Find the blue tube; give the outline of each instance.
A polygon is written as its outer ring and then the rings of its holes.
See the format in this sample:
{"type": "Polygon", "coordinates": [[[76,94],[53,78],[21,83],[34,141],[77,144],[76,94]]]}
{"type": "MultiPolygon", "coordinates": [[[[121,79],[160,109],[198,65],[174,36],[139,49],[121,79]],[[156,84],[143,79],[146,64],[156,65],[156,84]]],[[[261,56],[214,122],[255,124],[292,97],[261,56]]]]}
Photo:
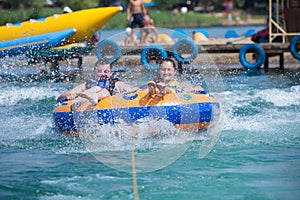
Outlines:
{"type": "Polygon", "coordinates": [[[247,69],[259,69],[261,65],[265,62],[266,56],[266,55],[263,48],[260,46],[256,44],[245,44],[241,49],[239,53],[239,59],[242,65],[247,69]],[[258,54],[257,59],[255,63],[249,63],[246,59],[246,53],[249,51],[253,51],[257,53],[258,54]]]}
{"type": "Polygon", "coordinates": [[[172,53],[174,58],[179,62],[185,64],[187,64],[191,62],[197,57],[198,53],[198,48],[197,46],[192,40],[188,39],[181,39],[177,42],[176,42],[172,48],[172,53]],[[189,48],[192,52],[190,56],[186,58],[183,58],[179,53],[179,49],[182,47],[186,47],[184,46],[188,46],[189,48]]]}
{"type": "MultiPolygon", "coordinates": [[[[159,60],[166,58],[167,58],[168,55],[165,49],[160,46],[156,45],[151,45],[144,48],[141,53],[141,62],[144,67],[150,70],[157,70],[159,67],[158,61],[155,65],[151,65],[148,60],[151,55],[156,60],[160,61],[159,60]]],[[[151,61],[151,58],[150,59],[151,61]]]]}
{"type": "Polygon", "coordinates": [[[96,54],[99,60],[105,60],[112,64],[113,63],[117,61],[120,57],[122,53],[121,54],[121,49],[119,45],[114,41],[110,39],[107,39],[100,41],[96,48],[96,54]],[[111,52],[113,52],[113,57],[107,57],[107,55],[111,56],[111,52]]]}
{"type": "Polygon", "coordinates": [[[296,49],[297,43],[300,42],[300,36],[295,36],[297,37],[294,37],[290,43],[289,49],[291,53],[295,59],[300,60],[300,54],[296,49]]]}

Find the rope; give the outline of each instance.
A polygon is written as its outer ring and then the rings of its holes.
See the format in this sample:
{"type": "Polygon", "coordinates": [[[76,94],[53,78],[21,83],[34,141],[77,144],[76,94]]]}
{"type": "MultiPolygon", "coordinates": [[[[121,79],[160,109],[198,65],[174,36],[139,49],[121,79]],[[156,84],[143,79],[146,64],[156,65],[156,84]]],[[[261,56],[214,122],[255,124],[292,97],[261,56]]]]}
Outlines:
{"type": "Polygon", "coordinates": [[[138,191],[137,183],[136,174],[135,158],[134,147],[134,143],[135,131],[134,126],[131,132],[132,132],[132,173],[133,179],[134,195],[134,200],[139,200],[138,191]]]}

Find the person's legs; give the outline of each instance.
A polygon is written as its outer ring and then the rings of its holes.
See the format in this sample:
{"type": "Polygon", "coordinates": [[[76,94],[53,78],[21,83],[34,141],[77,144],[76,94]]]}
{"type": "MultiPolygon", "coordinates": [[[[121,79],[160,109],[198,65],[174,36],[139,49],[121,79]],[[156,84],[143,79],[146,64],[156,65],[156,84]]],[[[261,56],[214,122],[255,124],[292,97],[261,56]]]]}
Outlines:
{"type": "Polygon", "coordinates": [[[144,44],[144,28],[140,28],[140,44],[144,44]]]}
{"type": "Polygon", "coordinates": [[[134,35],[135,29],[133,27],[130,33],[130,37],[131,43],[135,44],[134,43],[135,41],[134,40],[134,35]]]}
{"type": "Polygon", "coordinates": [[[143,23],[144,17],[142,13],[140,13],[132,15],[134,16],[133,24],[134,26],[138,26],[140,29],[140,44],[143,44],[144,42],[144,21],[143,23]]]}

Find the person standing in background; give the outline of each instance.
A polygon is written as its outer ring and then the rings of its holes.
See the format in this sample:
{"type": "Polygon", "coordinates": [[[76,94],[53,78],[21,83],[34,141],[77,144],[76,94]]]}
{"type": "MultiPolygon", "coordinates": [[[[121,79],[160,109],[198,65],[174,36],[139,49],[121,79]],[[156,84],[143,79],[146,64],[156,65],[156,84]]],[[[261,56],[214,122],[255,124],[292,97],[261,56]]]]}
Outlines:
{"type": "Polygon", "coordinates": [[[144,39],[144,43],[147,44],[156,42],[158,39],[158,30],[157,32],[155,25],[154,27],[154,23],[153,19],[150,18],[149,15],[146,15],[144,18],[144,34],[145,32],[144,39]],[[154,36],[151,34],[154,33],[154,36]]]}
{"type": "Polygon", "coordinates": [[[130,0],[127,7],[127,13],[126,19],[129,23],[130,21],[130,26],[129,26],[132,30],[130,35],[131,41],[134,41],[134,27],[135,29],[137,25],[138,26],[140,27],[140,43],[143,44],[144,40],[144,35],[143,31],[144,27],[144,16],[148,15],[147,14],[146,9],[144,5],[144,1],[142,0],[130,0]],[[132,17],[131,15],[132,12],[132,17]]]}
{"type": "Polygon", "coordinates": [[[227,15],[228,25],[232,25],[232,14],[233,6],[234,4],[232,0],[226,0],[225,6],[226,4],[225,10],[227,15]]]}

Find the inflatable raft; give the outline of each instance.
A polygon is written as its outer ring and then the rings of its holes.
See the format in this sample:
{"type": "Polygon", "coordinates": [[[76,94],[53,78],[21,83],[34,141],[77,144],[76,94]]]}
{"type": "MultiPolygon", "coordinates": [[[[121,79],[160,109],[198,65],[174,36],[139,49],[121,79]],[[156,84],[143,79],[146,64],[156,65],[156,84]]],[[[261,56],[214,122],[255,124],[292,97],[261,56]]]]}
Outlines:
{"type": "Polygon", "coordinates": [[[112,96],[102,100],[94,107],[91,109],[86,109],[83,111],[78,111],[72,112],[71,107],[72,101],[68,101],[60,102],[53,112],[53,120],[55,130],[62,134],[75,134],[79,131],[87,129],[91,124],[89,123],[102,125],[107,124],[115,125],[124,123],[128,125],[137,124],[144,119],[165,119],[172,123],[175,127],[185,131],[197,131],[205,129],[214,122],[217,121],[220,115],[220,105],[215,98],[203,93],[195,94],[193,93],[167,94],[163,97],[155,96],[149,99],[145,99],[146,92],[140,91],[135,91],[133,92],[123,93],[112,96]]]}
{"type": "MultiPolygon", "coordinates": [[[[109,20],[118,13],[122,10],[122,7],[104,7],[100,8],[88,9],[65,14],[58,14],[45,18],[38,19],[12,24],[8,23],[4,26],[0,26],[0,51],[7,51],[13,49],[12,53],[14,53],[20,49],[17,48],[25,46],[27,47],[38,44],[42,42],[47,39],[44,35],[51,35],[51,34],[69,30],[74,30],[73,34],[67,35],[62,35],[67,37],[64,37],[57,43],[61,43],[60,45],[82,42],[87,40],[109,20]],[[21,42],[18,40],[22,40],[21,42]]],[[[10,51],[6,54],[9,55],[10,51]]],[[[53,45],[49,47],[56,46],[53,45]]]]}

